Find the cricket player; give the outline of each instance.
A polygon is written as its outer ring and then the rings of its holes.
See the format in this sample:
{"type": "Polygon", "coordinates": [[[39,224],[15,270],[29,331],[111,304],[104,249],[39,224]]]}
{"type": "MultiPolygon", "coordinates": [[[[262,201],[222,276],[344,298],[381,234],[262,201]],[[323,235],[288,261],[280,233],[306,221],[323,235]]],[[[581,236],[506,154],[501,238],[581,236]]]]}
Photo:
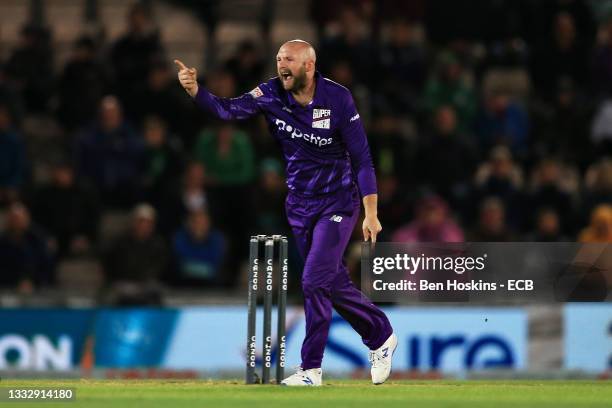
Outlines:
{"type": "Polygon", "coordinates": [[[323,383],[321,365],[331,320],[333,307],[357,332],[368,349],[373,384],[381,384],[388,378],[397,340],[389,321],[383,312],[364,297],[351,281],[343,256],[361,209],[360,196],[365,209],[365,216],[362,227],[364,239],[374,242],[382,228],[377,216],[377,191],[375,173],[364,129],[351,94],[348,89],[322,76],[316,69],[316,54],[312,46],[303,40],[291,40],[281,46],[276,57],[278,75],[241,96],[234,98],[219,98],[197,84],[197,71],[176,60],[179,81],[198,106],[222,120],[246,119],[261,112],[265,116],[270,130],[280,145],[285,158],[288,190],[286,209],[288,220],[305,263],[301,281],[304,297],[306,332],[301,351],[301,365],[297,372],[282,381],[283,386],[319,386],[323,383]]]}

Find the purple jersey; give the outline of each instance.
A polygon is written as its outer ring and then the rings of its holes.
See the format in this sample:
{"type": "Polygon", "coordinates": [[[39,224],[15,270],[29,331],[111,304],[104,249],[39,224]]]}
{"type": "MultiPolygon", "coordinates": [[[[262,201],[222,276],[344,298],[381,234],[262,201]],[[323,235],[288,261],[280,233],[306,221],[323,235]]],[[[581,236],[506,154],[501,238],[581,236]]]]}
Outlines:
{"type": "Polygon", "coordinates": [[[261,84],[250,92],[235,98],[220,98],[200,87],[195,99],[198,105],[221,119],[246,119],[260,112],[264,114],[272,133],[281,146],[286,162],[287,185],[290,191],[305,196],[312,196],[330,193],[353,186],[356,180],[362,197],[377,192],[374,169],[364,129],[349,89],[321,76],[317,71],[315,75],[316,86],[313,100],[308,106],[304,107],[297,103],[290,92],[285,91],[277,77],[261,84]]]}

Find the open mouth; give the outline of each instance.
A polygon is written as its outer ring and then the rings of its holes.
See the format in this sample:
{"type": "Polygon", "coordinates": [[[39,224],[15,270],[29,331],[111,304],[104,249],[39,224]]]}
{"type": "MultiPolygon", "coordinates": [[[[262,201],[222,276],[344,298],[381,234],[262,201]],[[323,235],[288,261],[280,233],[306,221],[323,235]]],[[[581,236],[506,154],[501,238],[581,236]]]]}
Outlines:
{"type": "Polygon", "coordinates": [[[292,78],[293,78],[291,72],[281,72],[280,75],[283,80],[286,81],[292,78]]]}

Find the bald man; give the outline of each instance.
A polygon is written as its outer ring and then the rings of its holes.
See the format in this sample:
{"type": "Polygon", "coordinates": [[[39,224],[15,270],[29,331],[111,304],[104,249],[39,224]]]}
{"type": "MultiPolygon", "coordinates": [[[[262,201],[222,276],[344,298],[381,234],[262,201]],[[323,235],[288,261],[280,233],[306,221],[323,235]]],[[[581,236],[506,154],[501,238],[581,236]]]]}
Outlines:
{"type": "Polygon", "coordinates": [[[293,40],[281,45],[276,57],[278,76],[256,87],[250,92],[236,98],[219,98],[198,85],[196,70],[176,60],[179,69],[178,76],[180,83],[199,106],[216,117],[225,120],[246,119],[261,112],[265,116],[270,130],[280,145],[286,161],[287,184],[289,192],[286,201],[286,213],[300,252],[305,262],[302,278],[306,324],[306,332],[301,351],[301,365],[296,373],[282,381],[283,386],[317,386],[322,384],[321,365],[331,320],[333,308],[357,331],[368,348],[373,383],[382,384],[391,372],[392,355],[397,345],[397,339],[385,314],[368,300],[351,282],[343,255],[361,211],[360,196],[365,209],[365,216],[362,227],[364,239],[374,242],[382,228],[377,216],[377,191],[375,174],[365,132],[351,94],[348,89],[324,77],[315,69],[316,55],[312,46],[305,41],[293,40]]]}

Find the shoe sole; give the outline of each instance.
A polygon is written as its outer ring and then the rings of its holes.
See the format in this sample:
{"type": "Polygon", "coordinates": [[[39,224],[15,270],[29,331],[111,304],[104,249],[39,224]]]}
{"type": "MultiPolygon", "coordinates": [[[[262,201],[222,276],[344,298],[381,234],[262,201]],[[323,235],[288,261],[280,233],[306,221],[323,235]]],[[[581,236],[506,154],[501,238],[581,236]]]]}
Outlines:
{"type": "Polygon", "coordinates": [[[385,383],[388,379],[392,372],[392,368],[393,356],[395,352],[398,345],[397,336],[396,339],[395,344],[394,346],[391,355],[391,368],[387,377],[384,381],[376,383],[373,382],[374,385],[380,385],[385,383]]]}

